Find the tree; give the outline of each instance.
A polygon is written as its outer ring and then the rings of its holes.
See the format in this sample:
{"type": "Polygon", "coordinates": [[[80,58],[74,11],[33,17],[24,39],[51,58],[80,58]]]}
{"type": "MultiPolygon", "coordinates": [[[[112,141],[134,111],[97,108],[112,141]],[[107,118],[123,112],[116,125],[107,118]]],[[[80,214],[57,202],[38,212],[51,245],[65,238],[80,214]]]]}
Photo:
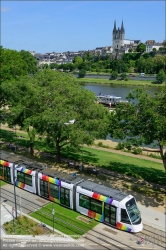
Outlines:
{"type": "Polygon", "coordinates": [[[86,70],[82,69],[80,71],[79,69],[78,77],[80,78],[84,78],[86,74],[86,70]]]}
{"type": "Polygon", "coordinates": [[[129,142],[134,146],[138,146],[143,144],[147,145],[151,144],[158,145],[165,170],[166,170],[166,152],[163,147],[166,146],[166,104],[165,106],[166,100],[166,85],[161,92],[157,93],[153,96],[149,94],[143,89],[136,89],[131,92],[128,96],[129,103],[119,104],[116,108],[116,112],[112,112],[110,116],[110,120],[109,131],[111,137],[118,139],[125,140],[129,142]]]}
{"type": "Polygon", "coordinates": [[[120,74],[121,80],[125,80],[127,77],[126,73],[122,73],[121,76],[120,74]]]}
{"type": "Polygon", "coordinates": [[[75,56],[73,62],[75,68],[77,68],[83,63],[83,59],[79,56],[75,56]]]}
{"type": "Polygon", "coordinates": [[[59,65],[56,63],[52,63],[49,65],[50,69],[58,69],[59,65]]]}
{"type": "Polygon", "coordinates": [[[142,53],[145,51],[146,51],[146,45],[142,43],[140,43],[137,47],[136,51],[142,53]]]}
{"type": "Polygon", "coordinates": [[[37,72],[37,63],[38,63],[37,61],[31,53],[27,51],[23,50],[21,50],[20,53],[21,56],[24,61],[26,62],[27,66],[27,70],[29,74],[35,74],[33,73],[37,72]]]}
{"type": "Polygon", "coordinates": [[[111,79],[117,79],[118,75],[118,72],[117,71],[113,71],[111,75],[111,79]]]}
{"type": "Polygon", "coordinates": [[[75,77],[69,74],[59,72],[48,69],[44,69],[33,76],[29,78],[23,78],[14,85],[9,83],[7,86],[3,86],[3,90],[9,98],[8,100],[9,108],[7,111],[9,115],[8,124],[15,125],[17,124],[27,131],[30,137],[30,141],[31,153],[33,153],[33,146],[36,133],[41,136],[46,143],[52,147],[57,156],[57,161],[60,161],[61,148],[68,145],[68,147],[78,149],[81,144],[92,144],[95,138],[106,138],[107,132],[107,116],[109,113],[103,106],[99,105],[95,102],[96,98],[93,92],[85,89],[77,83],[75,77]]]}
{"type": "Polygon", "coordinates": [[[128,51],[129,53],[133,52],[133,49],[131,48],[130,47],[128,51]]]}
{"type": "Polygon", "coordinates": [[[28,74],[28,67],[26,63],[22,58],[19,52],[15,51],[16,50],[5,49],[1,47],[0,48],[0,53],[1,71],[1,82],[10,80],[17,79],[21,76],[28,74]]]}
{"type": "Polygon", "coordinates": [[[160,70],[156,77],[157,82],[161,84],[162,83],[163,83],[166,77],[164,70],[160,70]]]}
{"type": "Polygon", "coordinates": [[[103,107],[95,103],[96,98],[94,94],[90,91],[85,89],[77,83],[75,78],[71,75],[66,74],[58,72],[54,72],[46,70],[37,75],[36,74],[36,79],[41,89],[38,94],[39,94],[37,99],[40,107],[36,116],[35,121],[35,127],[40,135],[44,137],[49,144],[56,148],[57,161],[60,161],[60,156],[61,148],[68,145],[72,148],[79,148],[80,144],[91,144],[95,138],[105,138],[107,133],[107,117],[108,111],[103,107]],[[72,119],[74,122],[70,122],[72,119]]]}
{"type": "Polygon", "coordinates": [[[33,82],[33,77],[24,76],[17,81],[13,82],[3,82],[1,86],[2,95],[5,96],[5,103],[7,107],[3,105],[2,111],[6,118],[6,119],[3,121],[8,123],[10,127],[16,126],[16,125],[20,126],[21,129],[26,131],[28,133],[30,141],[29,140],[30,152],[33,156],[34,150],[34,143],[35,139],[36,131],[34,127],[33,119],[38,111],[39,110],[39,106],[35,102],[38,90],[38,86],[33,82]]]}

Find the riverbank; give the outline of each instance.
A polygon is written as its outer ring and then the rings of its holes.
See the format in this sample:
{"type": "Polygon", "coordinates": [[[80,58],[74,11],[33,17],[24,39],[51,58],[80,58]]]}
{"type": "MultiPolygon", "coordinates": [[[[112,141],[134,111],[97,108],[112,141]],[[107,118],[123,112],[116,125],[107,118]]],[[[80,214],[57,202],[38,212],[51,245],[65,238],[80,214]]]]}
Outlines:
{"type": "Polygon", "coordinates": [[[140,87],[144,86],[147,87],[145,86],[156,87],[160,87],[164,85],[160,84],[157,84],[156,81],[146,80],[145,79],[141,80],[132,80],[130,79],[126,81],[127,80],[121,80],[117,79],[113,80],[106,79],[90,78],[77,78],[77,82],[81,84],[93,83],[94,84],[104,84],[115,85],[122,86],[120,85],[127,86],[142,86],[140,87]]]}

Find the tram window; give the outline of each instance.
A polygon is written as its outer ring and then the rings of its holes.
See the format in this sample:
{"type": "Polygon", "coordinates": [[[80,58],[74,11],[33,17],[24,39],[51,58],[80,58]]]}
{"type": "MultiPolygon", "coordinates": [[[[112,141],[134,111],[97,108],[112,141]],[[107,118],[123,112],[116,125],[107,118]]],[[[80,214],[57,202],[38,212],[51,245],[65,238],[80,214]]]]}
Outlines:
{"type": "Polygon", "coordinates": [[[87,209],[90,209],[90,197],[86,196],[82,194],[80,194],[79,199],[79,206],[83,207],[87,209]]]}
{"type": "Polygon", "coordinates": [[[40,180],[40,194],[43,196],[48,197],[48,182],[46,181],[40,180]]]}
{"type": "Polygon", "coordinates": [[[32,176],[19,171],[17,171],[17,179],[18,181],[26,184],[30,186],[32,186],[32,176]]]}
{"type": "Polygon", "coordinates": [[[10,172],[10,168],[9,167],[5,167],[4,165],[4,179],[7,181],[11,182],[10,172]]]}
{"type": "Polygon", "coordinates": [[[60,200],[61,204],[65,205],[69,207],[70,205],[70,190],[65,188],[61,187],[60,196],[60,200]]]}
{"type": "Polygon", "coordinates": [[[24,173],[19,171],[17,171],[17,180],[20,182],[24,183],[24,173]]]}
{"type": "Polygon", "coordinates": [[[91,207],[90,205],[91,208],[90,209],[95,212],[101,214],[102,214],[102,202],[95,199],[91,198],[91,207]]]}
{"type": "Polygon", "coordinates": [[[32,176],[27,174],[24,174],[25,180],[25,184],[30,185],[28,186],[32,186],[32,176]]]}
{"type": "Polygon", "coordinates": [[[121,222],[128,223],[126,224],[131,224],[131,223],[127,214],[126,210],[125,209],[121,209],[121,222]]]}
{"type": "Polygon", "coordinates": [[[50,196],[55,197],[53,198],[58,198],[58,186],[54,184],[50,183],[50,196]]]}

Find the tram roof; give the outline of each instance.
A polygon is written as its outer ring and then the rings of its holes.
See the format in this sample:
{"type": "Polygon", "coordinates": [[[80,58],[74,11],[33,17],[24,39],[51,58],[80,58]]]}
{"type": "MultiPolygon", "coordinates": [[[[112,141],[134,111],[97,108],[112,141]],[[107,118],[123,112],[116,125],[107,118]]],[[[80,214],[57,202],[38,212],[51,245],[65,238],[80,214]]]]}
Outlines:
{"type": "Polygon", "coordinates": [[[116,189],[115,189],[102,185],[89,181],[85,181],[81,183],[80,182],[79,186],[89,191],[95,192],[101,195],[112,198],[118,201],[120,201],[124,199],[124,198],[128,196],[128,194],[127,194],[116,189]]]}
{"type": "Polygon", "coordinates": [[[46,168],[46,166],[41,163],[33,162],[35,161],[30,161],[30,159],[27,160],[29,161],[19,160],[14,162],[15,165],[21,166],[31,170],[39,172],[40,171],[46,168]]]}
{"type": "Polygon", "coordinates": [[[14,162],[19,160],[20,158],[20,156],[16,155],[12,154],[14,153],[9,153],[4,151],[0,151],[0,159],[5,160],[3,161],[7,161],[11,163],[15,163],[14,162]]]}
{"type": "Polygon", "coordinates": [[[76,176],[76,175],[66,173],[67,172],[61,172],[57,171],[54,169],[48,168],[50,169],[44,169],[46,170],[42,171],[42,174],[55,178],[70,184],[74,184],[82,180],[81,178],[76,176]]]}
{"type": "Polygon", "coordinates": [[[0,151],[0,159],[7,161],[11,163],[14,163],[16,165],[20,165],[28,169],[34,170],[37,171],[43,170],[45,167],[45,165],[41,163],[38,163],[30,159],[23,156],[17,155],[16,154],[3,151],[0,151]]]}

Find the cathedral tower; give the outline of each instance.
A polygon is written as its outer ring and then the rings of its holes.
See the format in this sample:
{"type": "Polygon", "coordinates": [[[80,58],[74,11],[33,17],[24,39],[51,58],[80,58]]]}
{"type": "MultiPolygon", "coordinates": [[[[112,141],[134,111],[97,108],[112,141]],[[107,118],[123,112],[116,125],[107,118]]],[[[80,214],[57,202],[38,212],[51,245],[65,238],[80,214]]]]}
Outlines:
{"type": "Polygon", "coordinates": [[[125,28],[124,30],[123,19],[122,21],[121,28],[118,27],[118,30],[116,27],[116,21],[114,21],[114,26],[112,34],[112,40],[113,38],[112,45],[113,49],[120,49],[124,44],[125,28]]]}

